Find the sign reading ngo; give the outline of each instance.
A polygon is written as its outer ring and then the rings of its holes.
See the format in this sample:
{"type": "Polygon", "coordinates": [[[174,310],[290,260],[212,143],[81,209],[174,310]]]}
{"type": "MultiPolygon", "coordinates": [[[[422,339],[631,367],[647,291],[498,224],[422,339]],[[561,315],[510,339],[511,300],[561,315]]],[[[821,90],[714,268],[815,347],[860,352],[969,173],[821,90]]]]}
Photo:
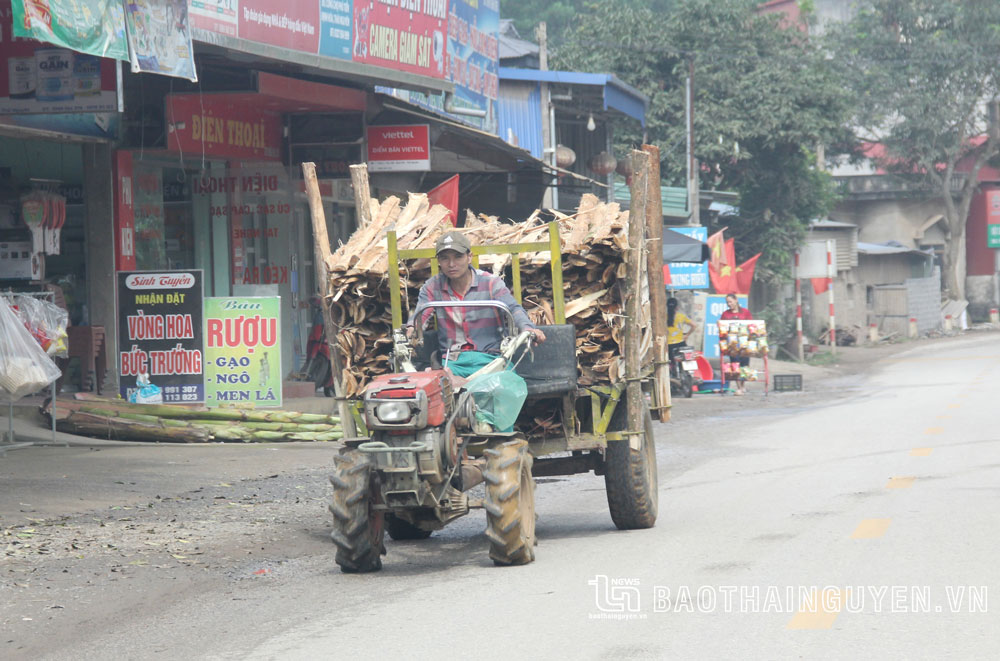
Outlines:
{"type": "Polygon", "coordinates": [[[416,125],[370,126],[367,133],[368,152],[367,157],[369,171],[374,172],[407,171],[430,171],[429,125],[416,125]]]}

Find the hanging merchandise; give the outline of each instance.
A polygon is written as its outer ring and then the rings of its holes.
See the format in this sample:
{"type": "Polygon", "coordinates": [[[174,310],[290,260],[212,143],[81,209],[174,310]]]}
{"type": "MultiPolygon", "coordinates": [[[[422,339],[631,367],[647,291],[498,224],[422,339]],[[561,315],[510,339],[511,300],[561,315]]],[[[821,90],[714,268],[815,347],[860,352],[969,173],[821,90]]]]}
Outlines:
{"type": "Polygon", "coordinates": [[[49,255],[59,255],[61,251],[61,231],[65,222],[66,208],[66,198],[59,193],[45,192],[47,209],[45,229],[45,253],[49,255]]]}
{"type": "Polygon", "coordinates": [[[21,212],[22,220],[32,233],[32,254],[44,253],[44,229],[47,218],[46,197],[42,191],[34,190],[21,196],[21,212]]]}
{"type": "Polygon", "coordinates": [[[59,369],[52,360],[32,337],[4,298],[0,296],[0,400],[13,401],[41,390],[57,379],[61,374],[59,369]]]}
{"type": "Polygon", "coordinates": [[[50,301],[43,300],[27,295],[17,295],[14,299],[14,307],[19,317],[27,330],[49,356],[68,358],[68,338],[67,334],[68,316],[67,312],[50,301]]]}

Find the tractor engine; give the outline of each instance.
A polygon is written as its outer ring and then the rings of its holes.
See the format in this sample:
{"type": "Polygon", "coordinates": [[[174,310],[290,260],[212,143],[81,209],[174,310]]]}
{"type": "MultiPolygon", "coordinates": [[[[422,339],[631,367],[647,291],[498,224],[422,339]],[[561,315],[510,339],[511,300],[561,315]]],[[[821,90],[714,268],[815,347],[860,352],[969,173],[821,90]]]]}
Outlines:
{"type": "Polygon", "coordinates": [[[371,440],[361,446],[362,451],[373,455],[376,469],[382,477],[382,489],[386,504],[392,507],[419,507],[434,503],[429,486],[443,483],[458,460],[458,436],[449,430],[455,405],[451,381],[444,370],[429,371],[379,375],[369,384],[364,397],[364,413],[371,440]]]}

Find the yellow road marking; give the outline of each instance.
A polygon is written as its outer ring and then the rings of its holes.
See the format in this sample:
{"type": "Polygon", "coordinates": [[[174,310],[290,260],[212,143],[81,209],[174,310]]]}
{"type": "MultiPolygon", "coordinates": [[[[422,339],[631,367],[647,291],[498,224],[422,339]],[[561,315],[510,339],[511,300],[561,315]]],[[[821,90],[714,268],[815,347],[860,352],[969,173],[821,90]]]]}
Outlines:
{"type": "Polygon", "coordinates": [[[956,404],[949,404],[948,403],[947,408],[952,409],[956,409],[961,407],[961,404],[954,403],[956,404]]]}
{"type": "Polygon", "coordinates": [[[912,487],[916,477],[891,477],[886,485],[886,489],[903,489],[912,487]]]}
{"type": "Polygon", "coordinates": [[[910,456],[921,457],[930,455],[932,451],[932,448],[915,448],[910,451],[910,456]]]}
{"type": "Polygon", "coordinates": [[[952,419],[953,416],[949,414],[943,414],[945,415],[940,415],[936,416],[937,419],[941,419],[943,420],[948,419],[952,419]]]}
{"type": "Polygon", "coordinates": [[[925,429],[925,434],[939,434],[944,431],[943,427],[929,427],[925,429]]]}
{"type": "Polygon", "coordinates": [[[869,539],[882,537],[890,525],[891,519],[886,518],[882,519],[863,519],[851,535],[851,539],[869,539]]]}
{"type": "Polygon", "coordinates": [[[804,630],[831,629],[846,600],[847,591],[831,589],[818,594],[813,590],[810,603],[803,604],[801,608],[789,622],[786,628],[793,630],[804,630]]]}

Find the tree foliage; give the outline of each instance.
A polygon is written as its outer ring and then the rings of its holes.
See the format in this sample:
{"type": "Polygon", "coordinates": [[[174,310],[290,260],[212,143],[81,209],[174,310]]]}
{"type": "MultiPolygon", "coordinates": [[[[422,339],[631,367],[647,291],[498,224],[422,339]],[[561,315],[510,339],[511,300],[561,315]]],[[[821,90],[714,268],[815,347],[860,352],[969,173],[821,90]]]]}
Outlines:
{"type": "Polygon", "coordinates": [[[994,0],[964,0],[958,3],[929,0],[867,0],[860,4],[854,19],[830,30],[828,43],[847,85],[854,91],[857,101],[854,120],[870,139],[883,143],[889,156],[883,167],[923,179],[943,200],[948,233],[943,262],[944,285],[952,297],[961,298],[965,289],[960,257],[965,245],[965,226],[980,167],[1000,152],[1000,141],[995,130],[989,130],[988,102],[1000,97],[1000,4],[994,0]],[[967,174],[958,190],[952,188],[953,175],[959,170],[967,174]]]}
{"type": "MultiPolygon", "coordinates": [[[[513,19],[515,26],[522,38],[533,39],[535,28],[542,21],[546,22],[550,43],[557,47],[563,42],[566,36],[578,23],[581,17],[589,11],[587,0],[553,0],[549,1],[529,0],[501,0],[501,12],[503,17],[513,19]]],[[[636,7],[647,8],[657,14],[669,12],[676,0],[629,0],[627,4],[636,7]]]]}
{"type": "MultiPolygon", "coordinates": [[[[801,239],[808,221],[827,212],[835,201],[830,178],[813,168],[816,144],[845,144],[849,138],[844,124],[852,103],[821,50],[801,31],[780,26],[778,16],[757,14],[753,0],[686,0],[665,17],[627,0],[608,0],[590,5],[590,11],[580,19],[557,54],[558,67],[576,70],[613,72],[651,98],[647,118],[648,141],[661,147],[663,179],[683,186],[685,175],[685,79],[693,67],[694,111],[694,153],[700,164],[701,188],[737,191],[741,194],[740,219],[726,218],[741,259],[763,251],[757,270],[764,279],[786,274],[791,250],[801,239]]],[[[618,133],[618,150],[625,150],[642,139],[638,134],[618,133]]]]}

